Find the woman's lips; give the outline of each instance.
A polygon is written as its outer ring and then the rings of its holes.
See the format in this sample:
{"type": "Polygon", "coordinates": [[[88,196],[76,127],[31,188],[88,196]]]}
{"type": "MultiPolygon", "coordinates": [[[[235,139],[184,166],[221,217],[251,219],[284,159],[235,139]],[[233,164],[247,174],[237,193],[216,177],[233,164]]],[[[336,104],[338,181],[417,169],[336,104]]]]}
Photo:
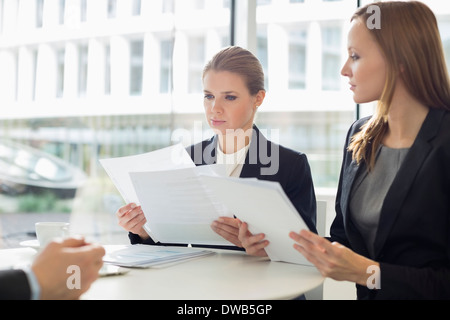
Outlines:
{"type": "Polygon", "coordinates": [[[225,121],[221,120],[219,120],[211,119],[211,124],[214,126],[219,126],[225,123],[225,121]]]}

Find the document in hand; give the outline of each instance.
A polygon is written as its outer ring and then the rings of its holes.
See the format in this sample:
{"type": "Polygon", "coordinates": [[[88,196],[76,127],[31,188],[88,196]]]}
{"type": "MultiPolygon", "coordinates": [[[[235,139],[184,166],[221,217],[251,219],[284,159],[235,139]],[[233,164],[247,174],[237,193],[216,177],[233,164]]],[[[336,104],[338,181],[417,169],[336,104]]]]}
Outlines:
{"type": "Polygon", "coordinates": [[[129,175],[130,172],[145,171],[153,171],[173,169],[184,168],[189,168],[196,167],[186,150],[181,144],[178,144],[173,146],[150,152],[142,154],[130,156],[105,159],[101,159],[100,162],[122,196],[126,203],[134,203],[139,204],[139,200],[136,194],[129,175]]]}
{"type": "Polygon", "coordinates": [[[211,223],[222,216],[233,216],[222,203],[217,199],[217,195],[206,188],[201,179],[201,174],[216,175],[211,166],[197,166],[199,167],[172,170],[140,172],[131,172],[130,176],[137,195],[147,220],[146,228],[154,241],[158,241],[162,243],[184,244],[219,245],[232,246],[232,244],[214,232],[211,228],[211,223]]]}
{"type": "Polygon", "coordinates": [[[181,244],[221,245],[230,246],[234,245],[214,232],[210,227],[212,222],[221,216],[232,216],[210,191],[205,188],[199,178],[199,174],[222,174],[223,167],[217,165],[196,167],[186,150],[179,144],[173,146],[147,153],[131,156],[99,160],[127,204],[133,202],[141,206],[148,222],[144,227],[155,242],[181,244]]]}
{"type": "Polygon", "coordinates": [[[164,264],[173,263],[213,254],[213,251],[207,250],[201,250],[197,248],[181,247],[169,247],[157,246],[141,245],[130,245],[118,250],[106,254],[103,259],[103,262],[124,267],[134,267],[145,268],[164,264]]]}
{"type": "Polygon", "coordinates": [[[248,224],[249,230],[252,234],[264,233],[271,244],[265,249],[269,257],[272,261],[281,261],[305,265],[312,265],[305,257],[293,248],[294,241],[289,236],[289,232],[293,231],[298,232],[303,229],[309,229],[299,214],[286,195],[278,182],[265,181],[254,179],[232,178],[205,176],[201,178],[208,187],[226,206],[237,218],[248,224]]]}

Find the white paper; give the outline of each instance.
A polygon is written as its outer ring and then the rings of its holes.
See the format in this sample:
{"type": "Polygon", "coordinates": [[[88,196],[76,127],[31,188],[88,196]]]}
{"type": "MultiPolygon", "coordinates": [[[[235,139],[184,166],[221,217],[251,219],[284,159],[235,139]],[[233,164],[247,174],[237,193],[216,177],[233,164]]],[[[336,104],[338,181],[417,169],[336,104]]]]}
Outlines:
{"type": "Polygon", "coordinates": [[[147,221],[146,228],[154,239],[163,243],[184,244],[221,245],[234,245],[217,234],[211,228],[211,223],[222,216],[232,216],[222,202],[218,201],[215,194],[205,187],[200,178],[200,174],[205,174],[217,176],[215,169],[220,168],[215,165],[172,170],[145,172],[131,172],[130,176],[147,221]]]}
{"type": "Polygon", "coordinates": [[[105,159],[101,159],[100,162],[122,196],[126,203],[135,203],[139,205],[139,200],[136,194],[129,175],[130,172],[143,171],[153,171],[173,169],[184,168],[191,168],[196,166],[185,149],[181,144],[178,144],[173,146],[147,153],[137,155],[122,157],[105,159]]]}
{"type": "Polygon", "coordinates": [[[264,181],[253,179],[231,178],[205,176],[200,177],[208,187],[228,208],[236,217],[242,221],[247,223],[252,234],[264,233],[267,239],[270,243],[266,249],[267,254],[272,261],[282,261],[299,264],[308,265],[312,265],[305,257],[293,248],[294,241],[289,236],[289,232],[293,231],[298,232],[303,229],[310,230],[301,217],[286,195],[278,182],[264,181]]]}
{"type": "Polygon", "coordinates": [[[147,245],[131,245],[124,248],[106,254],[103,259],[103,262],[125,267],[137,267],[144,268],[183,261],[208,255],[213,254],[213,251],[205,250],[200,250],[196,248],[178,247],[151,246],[147,245]]]}

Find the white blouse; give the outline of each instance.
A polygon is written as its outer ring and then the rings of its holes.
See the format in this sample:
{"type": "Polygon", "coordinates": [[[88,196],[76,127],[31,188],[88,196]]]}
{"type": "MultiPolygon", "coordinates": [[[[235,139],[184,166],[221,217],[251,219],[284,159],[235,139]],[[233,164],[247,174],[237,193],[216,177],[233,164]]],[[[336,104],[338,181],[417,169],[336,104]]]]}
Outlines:
{"type": "Polygon", "coordinates": [[[216,164],[225,164],[226,172],[227,176],[232,177],[239,177],[241,173],[243,165],[245,161],[248,149],[249,149],[250,143],[247,146],[241,149],[234,153],[230,154],[225,154],[221,149],[220,145],[218,146],[217,151],[217,157],[216,164]]]}

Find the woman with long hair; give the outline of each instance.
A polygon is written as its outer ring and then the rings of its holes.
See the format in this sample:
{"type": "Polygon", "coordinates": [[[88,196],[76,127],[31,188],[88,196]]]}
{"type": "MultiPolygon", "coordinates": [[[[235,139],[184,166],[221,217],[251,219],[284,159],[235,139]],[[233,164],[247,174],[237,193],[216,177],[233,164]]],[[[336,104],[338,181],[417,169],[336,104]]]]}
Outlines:
{"type": "MultiPolygon", "coordinates": [[[[342,75],[348,77],[355,102],[360,103],[378,101],[374,115],[355,121],[347,135],[336,201],[336,216],[327,239],[305,230],[289,233],[295,242],[294,247],[318,268],[323,275],[338,280],[350,281],[357,284],[357,298],[362,299],[450,299],[450,86],[437,22],[433,13],[425,4],[415,1],[391,1],[373,3],[358,10],[352,18],[348,38],[348,58],[342,70],[342,75]]],[[[265,246],[254,236],[249,236],[245,223],[240,231],[240,238],[248,253],[256,252],[265,246]]]]}

